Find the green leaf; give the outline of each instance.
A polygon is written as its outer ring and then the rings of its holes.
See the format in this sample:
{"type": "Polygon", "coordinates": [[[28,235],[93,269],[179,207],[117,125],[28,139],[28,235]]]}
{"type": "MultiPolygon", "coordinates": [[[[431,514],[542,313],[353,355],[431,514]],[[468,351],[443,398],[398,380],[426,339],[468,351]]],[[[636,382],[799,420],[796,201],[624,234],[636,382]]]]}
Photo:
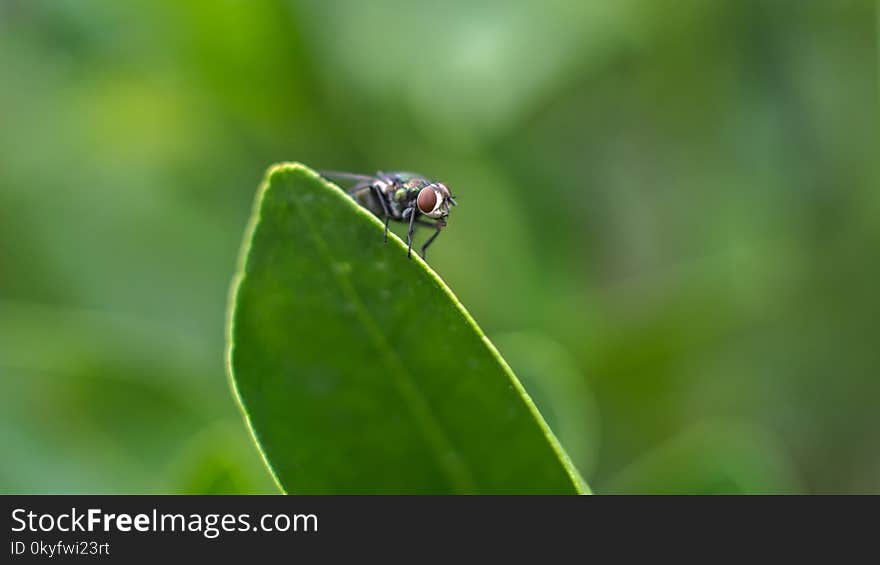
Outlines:
{"type": "Polygon", "coordinates": [[[382,244],[382,223],[343,192],[301,164],[280,164],[270,169],[257,197],[231,299],[228,344],[231,382],[247,422],[282,491],[298,493],[582,493],[589,491],[508,366],[442,280],[415,254],[408,260],[404,243],[392,233],[387,246],[382,244]]]}

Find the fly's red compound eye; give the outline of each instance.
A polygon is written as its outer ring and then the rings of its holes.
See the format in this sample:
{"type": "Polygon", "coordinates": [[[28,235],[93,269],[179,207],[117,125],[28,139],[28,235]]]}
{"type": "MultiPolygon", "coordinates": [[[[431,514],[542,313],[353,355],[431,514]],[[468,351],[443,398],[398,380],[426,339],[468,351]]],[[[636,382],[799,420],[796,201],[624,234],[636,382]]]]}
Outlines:
{"type": "Polygon", "coordinates": [[[417,199],[417,204],[420,211],[424,214],[430,214],[434,209],[437,203],[437,194],[431,187],[424,187],[419,193],[417,199]]]}

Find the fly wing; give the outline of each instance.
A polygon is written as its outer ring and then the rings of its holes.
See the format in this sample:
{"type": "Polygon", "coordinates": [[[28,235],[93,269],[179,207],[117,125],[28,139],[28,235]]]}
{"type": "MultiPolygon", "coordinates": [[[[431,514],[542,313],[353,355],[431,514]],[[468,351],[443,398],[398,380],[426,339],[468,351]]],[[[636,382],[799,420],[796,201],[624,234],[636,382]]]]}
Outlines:
{"type": "Polygon", "coordinates": [[[345,189],[348,194],[354,196],[359,193],[364,192],[378,179],[374,177],[367,175],[335,171],[319,171],[319,173],[324,179],[335,183],[339,181],[346,181],[343,183],[339,183],[349,185],[345,189]]]}
{"type": "Polygon", "coordinates": [[[353,181],[370,183],[377,179],[375,176],[352,173],[336,171],[319,171],[319,174],[323,177],[329,180],[337,179],[347,181],[353,181]]]}
{"type": "Polygon", "coordinates": [[[422,181],[426,184],[429,184],[433,181],[429,181],[424,175],[414,172],[408,171],[395,171],[387,174],[388,176],[397,177],[403,182],[422,181]]]}

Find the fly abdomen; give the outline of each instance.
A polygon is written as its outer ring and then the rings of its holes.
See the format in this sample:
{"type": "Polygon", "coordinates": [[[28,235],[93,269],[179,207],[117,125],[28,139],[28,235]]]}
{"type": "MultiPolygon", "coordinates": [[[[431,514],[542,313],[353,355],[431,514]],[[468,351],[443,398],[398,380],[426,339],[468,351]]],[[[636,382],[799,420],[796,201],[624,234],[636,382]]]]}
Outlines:
{"type": "Polygon", "coordinates": [[[352,197],[361,205],[380,218],[385,216],[384,209],[379,201],[374,189],[370,185],[351,192],[352,197]]]}

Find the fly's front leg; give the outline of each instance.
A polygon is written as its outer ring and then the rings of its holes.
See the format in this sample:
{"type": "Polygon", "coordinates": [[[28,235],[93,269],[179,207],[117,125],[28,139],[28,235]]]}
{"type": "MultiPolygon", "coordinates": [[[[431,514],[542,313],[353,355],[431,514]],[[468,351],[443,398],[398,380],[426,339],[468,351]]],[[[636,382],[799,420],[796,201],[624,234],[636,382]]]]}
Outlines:
{"type": "Polygon", "coordinates": [[[421,255],[423,259],[426,259],[426,250],[429,245],[434,241],[439,234],[442,228],[439,222],[431,223],[420,218],[415,221],[420,225],[434,228],[436,230],[422,246],[421,249],[421,255]]]}
{"type": "Polygon", "coordinates": [[[407,256],[411,258],[411,251],[412,247],[413,235],[415,224],[415,220],[418,213],[416,210],[415,206],[411,206],[403,211],[403,218],[406,219],[408,215],[409,222],[409,226],[407,235],[408,251],[407,256]]]}
{"type": "Polygon", "coordinates": [[[378,185],[374,184],[370,186],[375,196],[379,201],[384,213],[385,217],[384,244],[388,245],[387,244],[387,237],[389,229],[389,222],[391,217],[389,208],[384,195],[378,185]]]}

